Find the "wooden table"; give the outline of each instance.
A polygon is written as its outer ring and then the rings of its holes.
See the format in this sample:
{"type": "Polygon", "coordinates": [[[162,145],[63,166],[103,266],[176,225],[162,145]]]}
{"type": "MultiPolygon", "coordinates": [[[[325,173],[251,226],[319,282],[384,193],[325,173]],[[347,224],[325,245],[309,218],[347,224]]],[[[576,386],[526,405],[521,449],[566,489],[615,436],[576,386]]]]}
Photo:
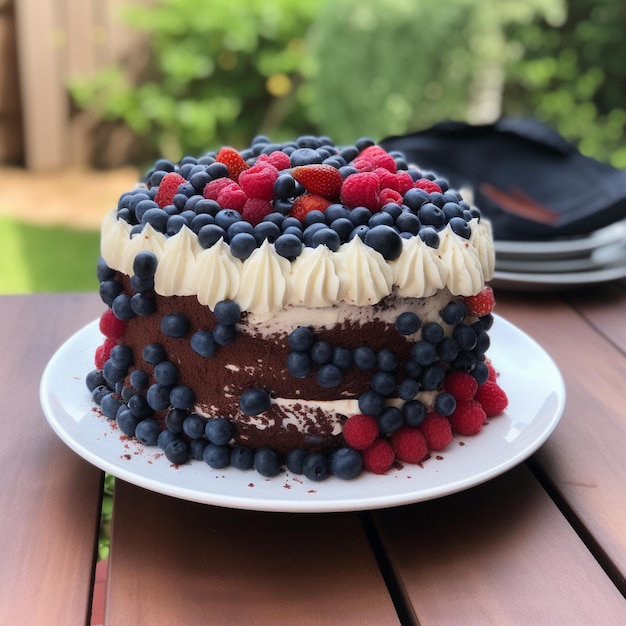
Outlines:
{"type": "MultiPolygon", "coordinates": [[[[529,461],[483,485],[438,500],[374,512],[327,514],[283,514],[242,511],[197,504],[149,492],[121,481],[116,483],[111,551],[108,570],[105,623],[114,625],[161,624],[474,624],[626,624],[626,286],[626,282],[558,295],[498,293],[497,312],[527,332],[547,349],[562,371],[569,396],[563,419],[550,439],[529,461]]],[[[103,475],[64,445],[47,424],[39,404],[38,387],[43,368],[53,353],[69,336],[104,310],[96,295],[6,296],[0,298],[0,623],[10,625],[89,624],[95,568],[95,552],[103,475]]]]}

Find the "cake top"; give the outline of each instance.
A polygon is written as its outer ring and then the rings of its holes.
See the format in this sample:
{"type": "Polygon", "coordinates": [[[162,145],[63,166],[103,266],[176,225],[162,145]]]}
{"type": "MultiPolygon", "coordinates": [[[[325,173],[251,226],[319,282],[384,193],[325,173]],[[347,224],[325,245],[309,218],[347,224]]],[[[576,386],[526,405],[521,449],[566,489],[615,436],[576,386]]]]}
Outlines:
{"type": "Polygon", "coordinates": [[[160,158],[137,187],[121,196],[116,208],[104,220],[102,230],[102,256],[109,266],[132,276],[134,257],[142,250],[156,255],[155,291],[164,295],[196,295],[208,307],[225,298],[238,300],[243,310],[269,316],[287,305],[328,306],[343,300],[359,306],[374,304],[394,291],[405,297],[425,297],[445,287],[456,295],[474,295],[491,278],[495,264],[490,226],[468,202],[445,181],[408,163],[401,152],[388,152],[366,137],[349,146],[337,147],[326,137],[303,136],[292,142],[277,144],[259,135],[245,151],[226,147],[198,158],[185,156],[178,164],[160,158]]]}

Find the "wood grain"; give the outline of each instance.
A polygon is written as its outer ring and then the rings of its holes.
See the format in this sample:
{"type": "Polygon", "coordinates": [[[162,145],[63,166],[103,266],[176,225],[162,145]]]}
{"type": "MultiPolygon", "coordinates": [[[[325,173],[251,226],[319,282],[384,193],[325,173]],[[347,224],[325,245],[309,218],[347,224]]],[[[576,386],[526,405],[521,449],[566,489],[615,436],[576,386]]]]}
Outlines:
{"type": "Polygon", "coordinates": [[[2,415],[0,422],[0,466],[2,470],[2,487],[0,493],[0,624],[85,624],[89,610],[101,494],[101,472],[78,457],[57,438],[47,424],[39,404],[39,382],[45,365],[52,354],[76,329],[94,317],[100,306],[95,296],[0,296],[0,326],[3,330],[0,339],[0,404],[2,415]]]}

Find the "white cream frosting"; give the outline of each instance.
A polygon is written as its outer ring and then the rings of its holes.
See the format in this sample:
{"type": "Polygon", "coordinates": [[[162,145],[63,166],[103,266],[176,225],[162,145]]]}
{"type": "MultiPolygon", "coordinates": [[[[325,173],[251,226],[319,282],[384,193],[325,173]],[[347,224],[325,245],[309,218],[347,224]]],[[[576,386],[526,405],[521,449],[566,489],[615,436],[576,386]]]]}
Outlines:
{"type": "Polygon", "coordinates": [[[488,221],[475,219],[470,222],[471,234],[469,240],[456,235],[448,226],[440,233],[440,246],[436,249],[430,248],[417,237],[403,239],[402,253],[394,261],[386,261],[382,255],[356,237],[333,252],[324,246],[303,249],[302,254],[292,262],[279,255],[267,240],[244,261],[234,258],[223,239],[210,248],[203,249],[192,231],[185,227],[178,233],[168,238],[148,226],[131,238],[131,228],[125,221],[117,219],[114,209],[103,219],[101,235],[101,254],[109,267],[131,275],[134,257],[141,250],[151,250],[159,260],[155,280],[155,290],[162,295],[196,295],[201,303],[213,309],[216,303],[225,299],[235,299],[242,309],[261,319],[269,319],[288,306],[319,308],[329,307],[342,302],[362,307],[376,303],[393,292],[405,298],[427,298],[445,287],[454,295],[473,295],[481,290],[485,281],[493,277],[495,258],[491,229],[488,221]]]}

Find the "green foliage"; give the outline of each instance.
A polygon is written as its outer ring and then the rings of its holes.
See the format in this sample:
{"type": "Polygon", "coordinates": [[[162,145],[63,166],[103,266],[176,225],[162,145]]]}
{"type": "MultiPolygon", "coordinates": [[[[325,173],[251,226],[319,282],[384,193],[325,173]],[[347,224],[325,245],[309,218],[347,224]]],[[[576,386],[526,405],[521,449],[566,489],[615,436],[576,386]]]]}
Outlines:
{"type": "Polygon", "coordinates": [[[177,160],[185,153],[196,154],[221,144],[244,145],[258,132],[290,136],[307,126],[306,118],[298,95],[301,83],[301,68],[306,58],[306,48],[303,39],[323,1],[305,2],[298,0],[249,0],[243,2],[216,0],[161,0],[156,7],[128,7],[123,16],[131,26],[148,34],[152,64],[136,85],[121,68],[110,68],[90,77],[75,77],[69,86],[79,106],[92,108],[104,119],[121,119],[138,135],[151,141],[154,152],[177,160]]]}

